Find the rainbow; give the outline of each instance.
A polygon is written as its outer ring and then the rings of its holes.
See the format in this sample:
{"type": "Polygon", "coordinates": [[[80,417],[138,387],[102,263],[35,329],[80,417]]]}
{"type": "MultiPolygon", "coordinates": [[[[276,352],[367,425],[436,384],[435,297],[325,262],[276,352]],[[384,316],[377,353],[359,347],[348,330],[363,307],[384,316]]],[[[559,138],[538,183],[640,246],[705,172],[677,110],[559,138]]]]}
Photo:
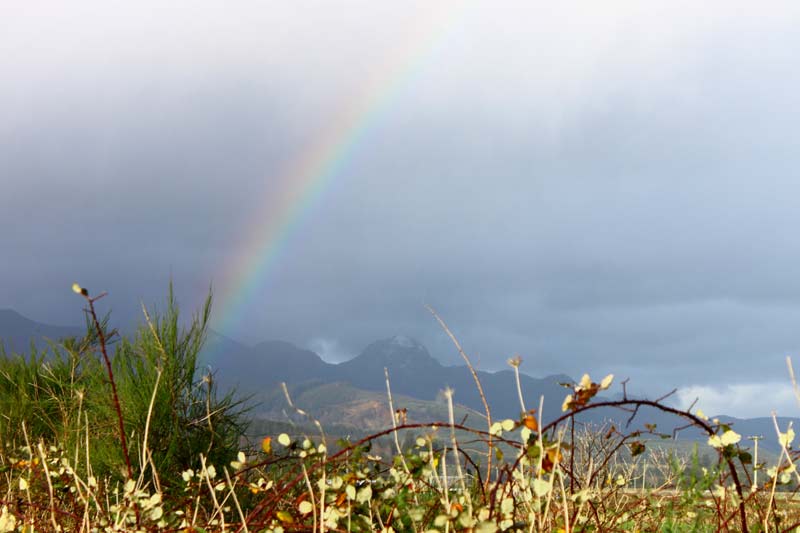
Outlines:
{"type": "Polygon", "coordinates": [[[223,277],[221,312],[214,328],[227,335],[235,335],[241,319],[249,310],[249,305],[259,292],[292,236],[294,229],[320,199],[333,181],[343,170],[360,144],[401,90],[409,84],[425,64],[426,59],[462,17],[469,2],[459,2],[437,16],[416,33],[413,46],[404,48],[381,64],[366,81],[356,95],[341,107],[336,117],[276,179],[278,191],[271,187],[256,218],[248,224],[248,232],[242,252],[226,270],[223,277]]]}

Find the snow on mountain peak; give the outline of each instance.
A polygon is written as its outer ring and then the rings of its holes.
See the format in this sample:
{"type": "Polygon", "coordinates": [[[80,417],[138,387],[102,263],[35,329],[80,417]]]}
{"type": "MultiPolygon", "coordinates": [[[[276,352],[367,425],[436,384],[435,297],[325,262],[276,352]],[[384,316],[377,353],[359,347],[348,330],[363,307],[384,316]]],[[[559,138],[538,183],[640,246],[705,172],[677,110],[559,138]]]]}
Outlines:
{"type": "Polygon", "coordinates": [[[407,336],[403,335],[397,335],[389,339],[391,343],[401,347],[408,348],[414,348],[418,349],[423,347],[419,342],[407,336]]]}

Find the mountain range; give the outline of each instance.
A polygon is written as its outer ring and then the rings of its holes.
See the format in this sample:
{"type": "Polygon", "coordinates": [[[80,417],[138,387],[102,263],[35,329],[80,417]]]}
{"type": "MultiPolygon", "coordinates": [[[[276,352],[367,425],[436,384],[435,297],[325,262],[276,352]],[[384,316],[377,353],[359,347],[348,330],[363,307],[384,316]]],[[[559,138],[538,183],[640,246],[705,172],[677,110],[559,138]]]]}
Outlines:
{"type": "MultiPolygon", "coordinates": [[[[440,393],[446,388],[453,389],[457,420],[481,427],[484,423],[484,407],[473,377],[467,366],[443,366],[421,343],[401,335],[373,342],[353,359],[337,364],[327,363],[317,354],[284,341],[270,341],[248,346],[211,331],[199,359],[203,371],[210,370],[221,390],[233,389],[248,397],[254,418],[278,420],[292,414],[280,384],[285,382],[293,402],[325,423],[370,430],[391,425],[391,414],[388,406],[385,368],[388,373],[395,409],[405,409],[409,422],[445,421],[448,411],[440,393]]],[[[49,339],[83,335],[84,328],[55,326],[38,323],[10,310],[0,310],[0,338],[8,353],[27,352],[31,343],[40,347],[49,339]]],[[[568,391],[559,383],[573,383],[573,378],[564,374],[537,378],[521,373],[520,382],[526,409],[539,408],[540,397],[544,398],[542,417],[545,423],[562,415],[561,404],[568,391]]],[[[495,372],[476,370],[494,419],[518,418],[521,410],[513,370],[495,372]]],[[[773,421],[770,417],[742,419],[719,415],[720,420],[733,423],[735,430],[744,436],[765,435],[769,439],[775,434],[773,421]]],[[[676,417],[651,409],[641,409],[631,427],[636,430],[654,422],[660,431],[668,433],[682,424],[676,417]]],[[[597,409],[580,418],[581,423],[626,425],[629,413],[613,409],[597,409]]],[[[780,417],[779,422],[782,429],[791,421],[797,426],[800,420],[780,417]]],[[[697,432],[685,431],[681,435],[691,439],[702,438],[697,432]]]]}
{"type": "Polygon", "coordinates": [[[40,323],[25,317],[12,309],[0,309],[0,343],[8,353],[28,352],[32,342],[39,349],[45,346],[48,340],[55,341],[64,337],[82,336],[86,331],[84,327],[57,326],[40,323]]]}
{"type": "MultiPolygon", "coordinates": [[[[473,378],[467,366],[445,366],[432,356],[422,344],[405,336],[397,336],[371,343],[353,359],[337,364],[326,363],[314,352],[280,341],[265,342],[252,347],[247,347],[217,335],[212,335],[203,353],[204,364],[209,365],[218,376],[220,384],[233,385],[226,376],[236,376],[235,383],[240,391],[261,398],[270,390],[282,382],[293,384],[315,381],[323,383],[344,383],[361,390],[386,394],[386,380],[384,369],[388,371],[392,393],[434,402],[445,388],[453,389],[455,402],[482,413],[484,408],[473,378]]],[[[495,416],[518,418],[520,409],[513,372],[509,370],[494,373],[477,371],[488,402],[495,416]]],[[[521,373],[521,382],[527,408],[538,407],[540,394],[551,400],[545,403],[545,418],[549,419],[560,414],[561,402],[567,391],[557,383],[573,381],[566,375],[556,375],[538,379],[521,373]]]]}

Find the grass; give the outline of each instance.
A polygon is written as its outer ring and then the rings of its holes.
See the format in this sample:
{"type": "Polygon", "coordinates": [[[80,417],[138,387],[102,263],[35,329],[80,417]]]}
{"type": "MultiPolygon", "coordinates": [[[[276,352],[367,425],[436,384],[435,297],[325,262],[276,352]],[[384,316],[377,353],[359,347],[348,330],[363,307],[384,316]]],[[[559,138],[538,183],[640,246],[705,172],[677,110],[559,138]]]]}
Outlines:
{"type": "MultiPolygon", "coordinates": [[[[241,438],[247,427],[243,404],[232,394],[218,395],[212,376],[198,374],[196,357],[205,337],[212,299],[183,327],[170,289],[164,314],[145,311],[143,324],[130,339],[119,335],[94,313],[95,299],[78,286],[89,307],[86,337],[50,344],[47,349],[0,359],[0,531],[159,531],[382,532],[446,533],[613,531],[792,531],[800,525],[800,498],[796,498],[798,454],[789,447],[792,435],[786,428],[775,428],[782,452],[760,467],[758,488],[751,489],[752,460],[731,427],[656,401],[631,399],[600,401],[595,396],[611,384],[611,377],[596,383],[586,376],[564,398],[546,399],[563,403],[564,416],[545,426],[538,416],[542,408],[526,409],[520,389],[520,418],[493,421],[487,404],[483,425],[461,426],[451,391],[445,391],[440,422],[411,423],[399,416],[384,428],[346,438],[331,432],[286,393],[293,416],[284,423],[262,423],[255,429],[265,433],[251,444],[241,438]],[[708,441],[690,449],[660,446],[659,435],[607,426],[583,426],[574,421],[579,412],[612,406],[634,415],[643,405],[671,412],[708,435],[708,441]]],[[[510,361],[517,377],[521,360],[510,361]]],[[[470,359],[459,344],[458,349],[469,367],[470,359]]]]}

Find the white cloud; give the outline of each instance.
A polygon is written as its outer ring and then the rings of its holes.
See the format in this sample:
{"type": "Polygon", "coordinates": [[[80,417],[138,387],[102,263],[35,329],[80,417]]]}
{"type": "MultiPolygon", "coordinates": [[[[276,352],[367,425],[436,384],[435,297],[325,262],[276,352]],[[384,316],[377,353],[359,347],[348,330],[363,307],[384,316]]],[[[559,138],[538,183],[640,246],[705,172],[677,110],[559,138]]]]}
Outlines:
{"type": "Polygon", "coordinates": [[[325,361],[329,363],[339,363],[351,359],[355,354],[350,353],[344,348],[340,344],[337,340],[325,338],[314,338],[307,343],[307,349],[315,352],[325,361]]]}
{"type": "Polygon", "coordinates": [[[770,416],[773,411],[779,416],[796,417],[800,412],[800,407],[788,379],[784,382],[744,383],[718,386],[710,385],[693,385],[679,389],[677,393],[679,406],[686,409],[697,399],[694,409],[701,409],[710,416],[723,415],[730,415],[742,418],[770,416]]]}

